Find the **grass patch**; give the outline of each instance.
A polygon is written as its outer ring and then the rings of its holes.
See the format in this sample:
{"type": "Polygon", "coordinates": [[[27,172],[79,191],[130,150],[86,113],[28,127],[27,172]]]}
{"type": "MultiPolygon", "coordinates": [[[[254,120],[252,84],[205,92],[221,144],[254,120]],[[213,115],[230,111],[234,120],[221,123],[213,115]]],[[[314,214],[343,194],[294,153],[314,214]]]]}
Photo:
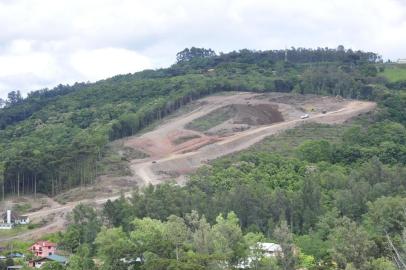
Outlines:
{"type": "Polygon", "coordinates": [[[82,200],[87,199],[91,199],[97,197],[97,194],[102,193],[106,193],[103,186],[97,184],[97,181],[96,184],[92,186],[83,187],[83,188],[78,187],[78,188],[71,189],[56,196],[53,199],[59,203],[63,205],[64,205],[69,202],[82,200]]]}
{"type": "Polygon", "coordinates": [[[198,138],[200,138],[200,136],[198,135],[188,135],[190,136],[186,136],[180,137],[174,140],[173,143],[176,145],[178,145],[190,140],[198,138]]]}
{"type": "Polygon", "coordinates": [[[102,159],[98,163],[99,173],[100,175],[107,174],[114,176],[127,176],[131,175],[131,171],[129,167],[129,161],[135,159],[141,159],[149,157],[146,153],[139,151],[129,147],[125,147],[118,143],[113,143],[108,145],[104,150],[102,159]]]}
{"type": "Polygon", "coordinates": [[[0,239],[6,237],[11,237],[16,236],[20,234],[24,233],[32,229],[32,226],[29,226],[32,224],[27,224],[29,225],[20,225],[13,227],[15,228],[10,229],[0,230],[0,239]]]}
{"type": "Polygon", "coordinates": [[[353,124],[332,125],[312,123],[310,123],[286,131],[280,134],[271,136],[256,144],[250,148],[250,150],[259,151],[270,151],[278,154],[282,156],[291,156],[295,155],[296,148],[304,142],[308,140],[326,140],[332,143],[337,143],[341,141],[343,135],[353,124]]]}
{"type": "Polygon", "coordinates": [[[401,64],[403,65],[398,64],[396,65],[394,65],[386,66],[385,69],[381,74],[385,77],[391,82],[394,82],[406,80],[406,64],[401,64]]]}
{"type": "Polygon", "coordinates": [[[30,254],[30,252],[28,252],[28,248],[34,243],[34,240],[22,241],[24,240],[10,240],[12,241],[7,241],[7,243],[2,243],[1,245],[5,247],[5,251],[4,249],[0,254],[4,256],[8,255],[11,252],[18,252],[24,254],[30,254]]]}
{"type": "Polygon", "coordinates": [[[137,159],[143,159],[148,157],[150,156],[141,151],[134,149],[130,147],[124,147],[120,150],[119,151],[119,155],[120,155],[122,159],[128,160],[137,159]]]}
{"type": "Polygon", "coordinates": [[[286,157],[296,156],[296,148],[304,142],[310,140],[325,140],[333,144],[342,142],[343,136],[347,130],[355,126],[367,126],[377,121],[377,116],[375,112],[359,116],[345,123],[337,125],[332,125],[316,123],[308,123],[285,131],[279,134],[273,135],[266,138],[260,142],[250,147],[250,150],[259,151],[270,151],[286,157]]]}
{"type": "Polygon", "coordinates": [[[29,203],[20,203],[14,206],[14,210],[19,213],[25,213],[29,211],[32,207],[33,206],[29,203]]]}
{"type": "Polygon", "coordinates": [[[236,111],[235,107],[230,106],[226,106],[217,109],[211,112],[206,115],[196,119],[185,126],[188,129],[194,130],[202,132],[206,131],[230,119],[235,115],[236,111]]]}
{"type": "Polygon", "coordinates": [[[98,166],[99,170],[97,174],[102,175],[106,174],[114,176],[126,176],[131,175],[131,171],[129,168],[128,162],[124,159],[117,153],[109,152],[105,156],[104,155],[102,160],[98,162],[98,166]]]}

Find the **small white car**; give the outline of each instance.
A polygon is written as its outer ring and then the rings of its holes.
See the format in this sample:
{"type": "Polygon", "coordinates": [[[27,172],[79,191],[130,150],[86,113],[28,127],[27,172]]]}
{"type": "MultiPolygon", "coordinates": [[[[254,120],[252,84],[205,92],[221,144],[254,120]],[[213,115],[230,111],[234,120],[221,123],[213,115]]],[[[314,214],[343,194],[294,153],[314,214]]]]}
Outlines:
{"type": "Polygon", "coordinates": [[[302,119],[304,119],[309,118],[309,114],[305,114],[300,117],[302,119]]]}

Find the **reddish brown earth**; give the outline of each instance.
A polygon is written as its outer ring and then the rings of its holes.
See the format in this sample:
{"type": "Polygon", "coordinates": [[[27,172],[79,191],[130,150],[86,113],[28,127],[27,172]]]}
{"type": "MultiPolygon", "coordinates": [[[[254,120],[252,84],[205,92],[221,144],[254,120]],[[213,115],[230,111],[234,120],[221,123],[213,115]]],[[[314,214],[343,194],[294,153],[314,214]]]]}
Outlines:
{"type": "MultiPolygon", "coordinates": [[[[138,185],[158,184],[169,179],[174,179],[182,184],[186,179],[186,175],[209,161],[228,154],[245,149],[267,137],[295,127],[307,122],[334,124],[342,123],[354,117],[372,110],[376,107],[376,103],[363,101],[345,100],[340,98],[277,93],[259,94],[244,92],[238,92],[210,96],[192,103],[189,107],[193,109],[189,112],[166,118],[164,122],[151,131],[121,140],[123,145],[148,154],[148,158],[130,160],[130,167],[133,175],[118,179],[108,176],[101,176],[98,185],[108,186],[114,182],[123,183],[122,179],[128,186],[119,186],[128,196],[131,186],[138,185]],[[199,118],[217,114],[226,111],[230,116],[224,121],[215,125],[204,131],[189,130],[185,126],[189,123],[199,118]],[[299,117],[306,113],[310,115],[306,120],[299,117]]],[[[28,214],[31,219],[38,220],[47,217],[50,221],[45,226],[14,237],[0,238],[0,242],[9,241],[13,239],[35,239],[46,233],[62,230],[65,226],[66,216],[78,203],[84,202],[99,205],[110,199],[118,198],[116,194],[105,193],[89,199],[72,201],[62,206],[54,202],[46,208],[28,214]]]]}
{"type": "Polygon", "coordinates": [[[157,128],[140,136],[129,137],[125,140],[124,145],[147,153],[150,157],[147,159],[131,161],[131,169],[134,175],[143,185],[150,184],[156,184],[169,179],[174,179],[181,183],[185,181],[185,174],[192,172],[208,161],[246,148],[258,142],[266,137],[307,122],[312,122],[336,124],[341,123],[353,117],[371,110],[376,107],[375,103],[362,101],[346,100],[340,98],[276,93],[266,94],[244,93],[239,92],[233,95],[218,95],[205,98],[199,101],[199,106],[189,113],[172,118],[157,128]],[[232,117],[214,126],[203,132],[187,129],[185,126],[192,121],[216,112],[226,113],[225,108],[231,110],[232,117]],[[185,136],[195,136],[195,138],[179,144],[173,142],[185,136]],[[311,116],[307,119],[299,118],[306,113],[311,116]]]}

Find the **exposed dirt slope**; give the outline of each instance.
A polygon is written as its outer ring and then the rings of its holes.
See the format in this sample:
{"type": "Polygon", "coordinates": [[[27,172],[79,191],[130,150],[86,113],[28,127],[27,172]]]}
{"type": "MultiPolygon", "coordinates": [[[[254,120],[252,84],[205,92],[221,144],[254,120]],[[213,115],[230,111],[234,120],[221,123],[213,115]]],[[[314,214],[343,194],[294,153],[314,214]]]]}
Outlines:
{"type": "Polygon", "coordinates": [[[201,106],[189,113],[172,119],[152,131],[139,136],[131,137],[125,140],[125,145],[143,151],[151,156],[147,159],[130,161],[133,174],[141,180],[143,184],[157,184],[165,180],[174,178],[180,183],[185,180],[184,175],[191,172],[208,161],[246,148],[268,136],[307,122],[332,123],[330,124],[342,123],[350,118],[371,110],[375,107],[375,103],[369,102],[347,100],[331,97],[322,97],[311,95],[299,95],[275,93],[269,94],[239,93],[233,95],[223,95],[211,96],[200,101],[201,106]],[[201,121],[206,129],[202,131],[186,129],[194,122],[201,121]],[[173,143],[181,138],[189,136],[193,138],[182,143],[173,143]],[[228,115],[225,119],[220,115],[216,117],[214,113],[224,113],[228,115]],[[308,119],[300,119],[305,113],[310,114],[308,119]],[[214,126],[207,129],[207,125],[212,120],[214,126]],[[234,112],[230,118],[230,108],[234,112]],[[219,124],[218,119],[226,120],[219,124]]]}
{"type": "MultiPolygon", "coordinates": [[[[239,92],[225,95],[215,95],[197,101],[190,105],[193,110],[179,116],[166,118],[166,122],[149,132],[121,140],[122,145],[147,154],[148,158],[135,158],[129,161],[133,176],[125,176],[126,186],[120,187],[127,191],[126,196],[129,196],[130,183],[141,185],[154,184],[173,178],[182,183],[185,179],[185,175],[211,160],[246,148],[260,141],[267,136],[289,129],[307,122],[313,122],[333,124],[341,123],[351,118],[374,109],[377,104],[370,102],[344,100],[340,98],[276,93],[266,94],[243,93],[239,92]],[[204,118],[205,131],[190,130],[185,127],[194,121],[200,121],[204,118]],[[301,119],[302,114],[309,114],[309,118],[301,119]],[[226,112],[227,116],[217,115],[226,112]]],[[[14,239],[35,239],[46,233],[62,230],[65,225],[67,213],[80,203],[92,203],[98,205],[102,204],[109,199],[114,199],[118,196],[108,193],[89,199],[76,201],[61,205],[55,202],[49,204],[49,207],[28,214],[30,218],[37,221],[46,218],[50,221],[41,228],[35,229],[17,236],[0,238],[0,242],[5,242],[14,239]]],[[[118,180],[107,176],[102,176],[99,184],[104,184],[118,180]]]]}

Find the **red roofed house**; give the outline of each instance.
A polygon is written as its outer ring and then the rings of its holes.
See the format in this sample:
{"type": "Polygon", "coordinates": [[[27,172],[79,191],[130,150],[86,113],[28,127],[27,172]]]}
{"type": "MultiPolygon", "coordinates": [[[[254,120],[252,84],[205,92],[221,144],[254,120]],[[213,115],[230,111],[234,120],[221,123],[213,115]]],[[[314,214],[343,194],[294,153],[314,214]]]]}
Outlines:
{"type": "Polygon", "coordinates": [[[38,241],[32,245],[29,249],[35,256],[40,257],[46,257],[55,254],[57,246],[57,244],[47,241],[38,241]]]}

